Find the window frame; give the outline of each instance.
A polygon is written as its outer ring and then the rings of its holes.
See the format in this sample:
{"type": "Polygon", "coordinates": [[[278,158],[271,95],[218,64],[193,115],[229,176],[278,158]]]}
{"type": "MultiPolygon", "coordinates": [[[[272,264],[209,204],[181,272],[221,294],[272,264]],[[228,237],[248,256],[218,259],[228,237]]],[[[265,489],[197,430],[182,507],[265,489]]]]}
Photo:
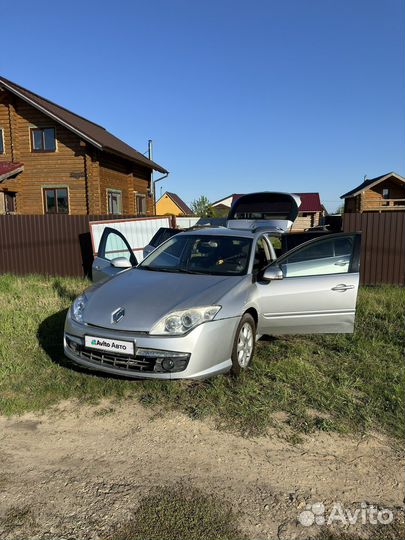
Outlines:
{"type": "Polygon", "coordinates": [[[0,155],[4,155],[5,153],[5,149],[4,132],[4,128],[0,127],[0,155]]]}
{"type": "Polygon", "coordinates": [[[142,217],[147,215],[147,196],[145,193],[139,192],[134,192],[135,202],[135,212],[136,216],[142,217]],[[141,212],[139,211],[137,202],[138,197],[142,199],[144,202],[145,207],[145,211],[143,212],[141,212]]]}
{"type": "Polygon", "coordinates": [[[107,259],[105,256],[106,247],[108,238],[110,234],[114,234],[118,236],[124,243],[126,245],[130,255],[130,261],[133,266],[137,266],[138,262],[135,254],[124,235],[118,230],[111,227],[105,227],[101,237],[96,256],[106,261],[111,262],[111,259],[107,259]]]}
{"type": "Polygon", "coordinates": [[[390,189],[388,188],[383,188],[382,191],[382,196],[384,200],[390,199],[390,189]]]}
{"type": "Polygon", "coordinates": [[[69,190],[68,186],[43,186],[42,189],[44,212],[45,215],[58,215],[56,214],[65,215],[70,215],[70,205],[69,190]],[[59,190],[65,190],[67,195],[67,204],[68,202],[67,212],[60,212],[58,206],[57,199],[58,201],[57,192],[59,190]],[[55,195],[56,207],[56,212],[47,212],[47,203],[46,192],[48,191],[54,191],[55,195]]]}
{"type": "Polygon", "coordinates": [[[108,188],[106,189],[107,199],[107,214],[116,215],[122,215],[123,213],[123,197],[122,190],[117,189],[113,188],[108,188]],[[119,212],[111,212],[109,208],[110,194],[114,194],[112,193],[119,194],[120,198],[119,207],[120,205],[119,212]]]}
{"type": "Polygon", "coordinates": [[[336,233],[324,235],[321,236],[300,244],[282,255],[277,259],[271,263],[268,267],[277,266],[281,268],[281,264],[292,255],[296,252],[311,245],[312,244],[324,241],[332,240],[336,240],[340,238],[353,237],[353,242],[350,262],[348,270],[345,272],[330,274],[329,273],[304,276],[284,276],[283,279],[304,279],[323,276],[321,275],[338,275],[355,273],[359,273],[360,261],[361,233],[359,232],[351,232],[349,233],[336,233]]]}
{"type": "Polygon", "coordinates": [[[56,128],[52,126],[46,126],[42,127],[30,127],[30,134],[31,152],[34,153],[54,153],[57,151],[56,136],[56,128]],[[44,134],[46,129],[52,129],[54,133],[54,149],[50,150],[45,148],[45,136],[44,134]],[[42,142],[43,148],[41,149],[35,149],[34,146],[34,132],[35,132],[38,131],[42,132],[42,142]]]}

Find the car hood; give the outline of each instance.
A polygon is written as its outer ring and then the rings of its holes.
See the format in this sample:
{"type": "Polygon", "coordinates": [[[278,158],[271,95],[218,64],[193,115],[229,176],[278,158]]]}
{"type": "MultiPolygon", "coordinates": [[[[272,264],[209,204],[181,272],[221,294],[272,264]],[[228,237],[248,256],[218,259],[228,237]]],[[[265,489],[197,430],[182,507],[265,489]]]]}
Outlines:
{"type": "Polygon", "coordinates": [[[224,294],[241,282],[245,276],[220,276],[158,272],[135,269],[123,273],[104,283],[89,289],[87,294],[88,300],[83,319],[85,323],[106,328],[127,331],[137,331],[148,332],[155,323],[171,311],[190,308],[217,304],[224,294]],[[112,313],[119,308],[125,308],[125,316],[117,323],[112,323],[112,313]]]}

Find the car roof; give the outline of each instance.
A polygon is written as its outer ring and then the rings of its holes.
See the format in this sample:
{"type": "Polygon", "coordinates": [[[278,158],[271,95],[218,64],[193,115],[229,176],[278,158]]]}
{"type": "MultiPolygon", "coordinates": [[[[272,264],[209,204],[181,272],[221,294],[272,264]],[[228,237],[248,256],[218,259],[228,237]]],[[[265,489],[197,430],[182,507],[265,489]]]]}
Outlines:
{"type": "Polygon", "coordinates": [[[253,229],[232,229],[225,227],[206,227],[208,228],[194,229],[182,232],[177,236],[184,235],[189,235],[220,236],[239,237],[254,238],[264,233],[271,234],[275,236],[280,236],[280,232],[275,230],[270,227],[261,227],[253,229]]]}

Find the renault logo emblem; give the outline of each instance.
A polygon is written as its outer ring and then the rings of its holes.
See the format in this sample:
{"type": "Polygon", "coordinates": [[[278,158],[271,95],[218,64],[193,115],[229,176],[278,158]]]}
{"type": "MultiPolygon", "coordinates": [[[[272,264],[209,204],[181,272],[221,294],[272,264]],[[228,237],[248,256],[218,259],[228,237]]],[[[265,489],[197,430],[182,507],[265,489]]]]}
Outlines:
{"type": "Polygon", "coordinates": [[[112,313],[111,320],[112,323],[118,323],[125,315],[125,309],[121,307],[120,307],[112,313]]]}

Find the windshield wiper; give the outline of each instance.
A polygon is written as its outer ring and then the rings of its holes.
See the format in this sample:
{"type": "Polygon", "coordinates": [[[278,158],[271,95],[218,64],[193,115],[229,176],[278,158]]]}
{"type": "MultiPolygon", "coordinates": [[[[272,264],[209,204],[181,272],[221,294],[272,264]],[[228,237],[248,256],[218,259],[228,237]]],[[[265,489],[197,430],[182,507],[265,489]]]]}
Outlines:
{"type": "Polygon", "coordinates": [[[174,268],[166,267],[160,267],[144,266],[140,265],[138,268],[150,271],[162,272],[175,273],[196,274],[201,275],[207,273],[205,272],[199,272],[191,270],[185,269],[174,268]]]}

